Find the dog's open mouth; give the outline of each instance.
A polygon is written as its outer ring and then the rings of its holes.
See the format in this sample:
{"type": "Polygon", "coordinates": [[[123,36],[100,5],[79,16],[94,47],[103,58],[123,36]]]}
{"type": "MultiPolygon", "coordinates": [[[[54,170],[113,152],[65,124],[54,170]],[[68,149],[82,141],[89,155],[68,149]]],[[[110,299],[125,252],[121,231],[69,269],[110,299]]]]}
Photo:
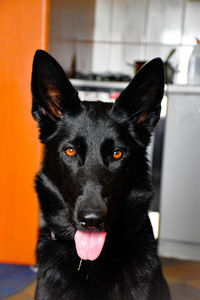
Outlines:
{"type": "Polygon", "coordinates": [[[78,230],[75,235],[75,241],[77,253],[80,258],[84,260],[90,260],[92,261],[98,258],[101,253],[102,250],[104,245],[107,233],[105,232],[84,231],[82,231],[78,230]]]}

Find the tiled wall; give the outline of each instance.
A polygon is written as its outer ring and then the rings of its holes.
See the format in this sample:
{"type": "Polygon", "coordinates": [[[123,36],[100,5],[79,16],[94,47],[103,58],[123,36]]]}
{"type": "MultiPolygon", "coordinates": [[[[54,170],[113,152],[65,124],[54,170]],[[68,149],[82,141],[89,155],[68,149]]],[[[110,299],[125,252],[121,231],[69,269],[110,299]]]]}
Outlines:
{"type": "Polygon", "coordinates": [[[122,0],[58,0],[60,1],[52,0],[51,3],[50,51],[65,67],[67,71],[70,68],[72,57],[76,56],[76,62],[77,70],[85,73],[94,72],[118,72],[122,73],[133,74],[133,69],[127,63],[133,63],[137,60],[148,60],[159,55],[164,61],[172,48],[176,48],[176,52],[172,59],[173,66],[177,66],[176,83],[181,83],[183,84],[187,82],[187,64],[195,43],[194,37],[200,37],[200,1],[190,0],[122,0]]]}

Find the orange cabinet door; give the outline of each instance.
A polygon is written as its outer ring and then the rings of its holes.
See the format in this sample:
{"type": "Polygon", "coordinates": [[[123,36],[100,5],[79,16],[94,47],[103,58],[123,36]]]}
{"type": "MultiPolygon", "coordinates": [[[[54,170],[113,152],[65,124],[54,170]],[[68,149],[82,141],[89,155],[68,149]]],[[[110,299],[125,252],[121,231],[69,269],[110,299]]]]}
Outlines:
{"type": "Polygon", "coordinates": [[[40,146],[38,140],[38,131],[36,123],[32,118],[31,113],[31,99],[30,86],[32,61],[35,50],[39,48],[47,49],[48,21],[48,15],[49,5],[48,0],[36,0],[32,1],[22,0],[0,0],[0,26],[1,30],[0,39],[0,147],[0,262],[31,264],[35,264],[35,249],[37,240],[38,222],[38,204],[36,195],[34,189],[34,175],[39,168],[40,158],[40,146]]]}

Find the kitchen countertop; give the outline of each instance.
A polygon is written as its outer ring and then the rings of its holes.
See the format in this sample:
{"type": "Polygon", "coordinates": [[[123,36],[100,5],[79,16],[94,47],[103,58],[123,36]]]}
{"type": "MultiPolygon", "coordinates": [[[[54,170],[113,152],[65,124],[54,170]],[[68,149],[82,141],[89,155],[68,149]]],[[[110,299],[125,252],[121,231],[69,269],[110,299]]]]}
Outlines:
{"type": "Polygon", "coordinates": [[[170,93],[193,94],[200,94],[200,85],[175,85],[169,84],[171,85],[166,85],[166,92],[170,93]]]}
{"type": "MultiPolygon", "coordinates": [[[[75,86],[95,87],[99,88],[101,87],[108,88],[123,89],[127,86],[129,82],[106,81],[104,81],[84,80],[80,79],[70,79],[71,83],[75,86]]],[[[200,85],[180,85],[166,84],[165,89],[166,93],[175,93],[194,94],[200,94],[200,85]]]]}
{"type": "Polygon", "coordinates": [[[71,83],[75,86],[95,87],[100,88],[100,87],[120,89],[124,89],[129,83],[130,82],[107,81],[98,81],[92,80],[74,79],[70,79],[71,83]]]}

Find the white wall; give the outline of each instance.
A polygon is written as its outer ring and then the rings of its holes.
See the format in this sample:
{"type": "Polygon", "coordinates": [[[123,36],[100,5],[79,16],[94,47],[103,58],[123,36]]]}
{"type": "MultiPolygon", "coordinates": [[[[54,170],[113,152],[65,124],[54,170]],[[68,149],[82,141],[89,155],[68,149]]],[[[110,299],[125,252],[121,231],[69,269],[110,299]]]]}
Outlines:
{"type": "Polygon", "coordinates": [[[92,72],[119,72],[133,75],[133,71],[131,67],[127,66],[127,63],[134,63],[135,60],[148,60],[154,57],[159,56],[164,59],[172,48],[177,48],[176,53],[172,61],[174,66],[178,65],[178,72],[176,78],[177,83],[186,83],[187,76],[187,64],[195,42],[194,36],[200,37],[200,1],[174,0],[72,0],[51,0],[51,7],[50,32],[50,52],[69,70],[71,63],[72,56],[76,55],[77,66],[77,70],[85,73],[92,72]]]}

